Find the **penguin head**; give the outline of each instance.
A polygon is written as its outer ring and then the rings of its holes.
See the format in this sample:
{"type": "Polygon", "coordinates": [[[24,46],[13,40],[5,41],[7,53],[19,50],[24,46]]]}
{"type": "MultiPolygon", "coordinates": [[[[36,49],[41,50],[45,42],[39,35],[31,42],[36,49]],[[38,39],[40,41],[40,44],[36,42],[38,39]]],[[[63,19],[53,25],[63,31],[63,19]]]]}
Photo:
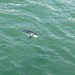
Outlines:
{"type": "Polygon", "coordinates": [[[37,38],[38,36],[38,34],[36,33],[32,36],[37,38]]]}

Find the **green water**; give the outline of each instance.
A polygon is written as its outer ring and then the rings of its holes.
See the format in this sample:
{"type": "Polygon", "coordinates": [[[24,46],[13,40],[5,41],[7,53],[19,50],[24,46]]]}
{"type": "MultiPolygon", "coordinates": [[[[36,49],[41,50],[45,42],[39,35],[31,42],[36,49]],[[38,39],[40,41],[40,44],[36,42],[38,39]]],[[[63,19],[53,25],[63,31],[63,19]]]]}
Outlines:
{"type": "Polygon", "coordinates": [[[75,0],[0,0],[0,75],[75,75],[75,0]],[[24,29],[29,30],[31,30],[39,34],[39,38],[34,38],[28,39],[26,35],[23,32],[24,29]]]}

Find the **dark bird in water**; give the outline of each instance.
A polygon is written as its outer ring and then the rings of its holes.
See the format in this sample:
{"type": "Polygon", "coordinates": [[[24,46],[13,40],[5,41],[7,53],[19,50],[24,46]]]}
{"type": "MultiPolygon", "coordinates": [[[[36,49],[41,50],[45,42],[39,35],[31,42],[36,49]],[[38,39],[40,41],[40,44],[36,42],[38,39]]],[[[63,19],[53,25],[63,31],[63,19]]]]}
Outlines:
{"type": "Polygon", "coordinates": [[[29,39],[33,37],[37,38],[38,36],[38,34],[30,30],[24,30],[23,32],[28,36],[28,40],[29,39]]]}

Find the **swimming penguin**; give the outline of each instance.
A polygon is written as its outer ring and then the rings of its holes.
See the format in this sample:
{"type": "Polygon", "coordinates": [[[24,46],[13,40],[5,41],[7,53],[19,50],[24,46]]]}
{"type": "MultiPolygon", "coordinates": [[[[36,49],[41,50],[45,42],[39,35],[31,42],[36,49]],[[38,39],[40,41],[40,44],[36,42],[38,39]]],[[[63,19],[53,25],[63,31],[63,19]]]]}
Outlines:
{"type": "Polygon", "coordinates": [[[28,36],[28,40],[29,39],[33,37],[37,38],[38,36],[38,34],[30,30],[24,30],[23,32],[28,36]]]}

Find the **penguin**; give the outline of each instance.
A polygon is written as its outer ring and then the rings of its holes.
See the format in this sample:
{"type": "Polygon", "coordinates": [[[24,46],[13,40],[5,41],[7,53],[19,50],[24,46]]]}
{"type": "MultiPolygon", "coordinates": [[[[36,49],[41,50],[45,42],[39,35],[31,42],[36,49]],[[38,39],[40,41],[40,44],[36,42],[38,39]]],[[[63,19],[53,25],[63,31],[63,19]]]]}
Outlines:
{"type": "Polygon", "coordinates": [[[38,34],[30,30],[23,30],[23,31],[28,37],[28,39],[33,38],[31,37],[37,38],[38,36],[38,34]]]}

